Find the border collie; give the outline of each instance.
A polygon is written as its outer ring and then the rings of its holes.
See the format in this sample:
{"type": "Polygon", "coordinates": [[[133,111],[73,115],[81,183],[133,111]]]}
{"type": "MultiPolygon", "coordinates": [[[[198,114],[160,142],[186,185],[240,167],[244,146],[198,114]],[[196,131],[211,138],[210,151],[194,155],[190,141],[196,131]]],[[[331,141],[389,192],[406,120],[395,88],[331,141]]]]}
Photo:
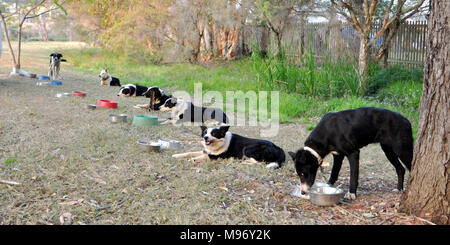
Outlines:
{"type": "Polygon", "coordinates": [[[161,111],[167,111],[172,113],[171,119],[163,123],[166,124],[166,123],[179,124],[185,122],[199,122],[203,123],[214,120],[220,124],[228,124],[229,120],[225,113],[221,109],[215,108],[209,108],[196,106],[189,102],[178,99],[172,97],[172,98],[166,100],[164,104],[160,108],[161,111]]]}
{"type": "Polygon", "coordinates": [[[131,84],[122,85],[117,96],[129,97],[144,96],[144,93],[147,92],[148,88],[145,86],[131,84]]]}
{"type": "Polygon", "coordinates": [[[329,113],[323,116],[321,120],[305,141],[305,146],[295,153],[289,152],[295,163],[296,172],[300,178],[302,194],[305,194],[314,183],[317,171],[322,162],[324,157],[332,152],[334,160],[333,165],[328,183],[332,185],[337,181],[339,173],[344,157],[348,158],[350,165],[350,187],[349,191],[346,195],[346,199],[355,199],[358,185],[359,165],[359,149],[371,143],[380,143],[381,147],[391,164],[395,167],[398,178],[397,189],[401,191],[403,188],[405,170],[399,160],[403,163],[410,172],[413,155],[413,139],[411,125],[407,119],[398,113],[384,109],[367,107],[357,109],[347,110],[334,113],[329,113]]]}
{"type": "Polygon", "coordinates": [[[172,95],[166,95],[163,90],[162,91],[159,87],[154,86],[150,87],[149,87],[147,91],[142,94],[147,98],[151,98],[148,104],[140,104],[135,106],[135,108],[142,108],[152,110],[159,110],[162,105],[170,98],[172,98],[172,95]]]}
{"type": "Polygon", "coordinates": [[[56,79],[61,76],[59,74],[60,70],[60,64],[61,62],[65,62],[67,61],[66,59],[62,59],[63,55],[59,53],[56,52],[51,54],[50,55],[49,70],[48,75],[52,80],[56,79]]]}
{"type": "Polygon", "coordinates": [[[194,162],[199,162],[211,159],[221,159],[232,158],[243,159],[250,163],[262,162],[267,163],[267,168],[280,168],[285,160],[285,154],[283,150],[270,141],[258,139],[249,138],[228,132],[230,126],[222,126],[219,128],[209,128],[204,126],[200,126],[202,131],[201,135],[203,139],[202,144],[205,150],[197,152],[191,152],[173,155],[174,158],[180,158],[193,157],[194,162]]]}
{"type": "Polygon", "coordinates": [[[113,77],[108,73],[108,69],[104,69],[100,72],[99,76],[101,79],[100,83],[101,85],[112,86],[121,86],[119,78],[113,77]]]}

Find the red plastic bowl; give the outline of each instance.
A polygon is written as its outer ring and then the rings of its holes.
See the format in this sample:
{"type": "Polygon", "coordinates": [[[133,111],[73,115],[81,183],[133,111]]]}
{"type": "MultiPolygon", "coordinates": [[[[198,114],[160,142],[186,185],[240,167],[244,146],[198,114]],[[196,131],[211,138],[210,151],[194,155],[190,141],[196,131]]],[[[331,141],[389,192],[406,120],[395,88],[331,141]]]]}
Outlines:
{"type": "Polygon", "coordinates": [[[81,91],[74,91],[73,93],[72,91],[72,95],[79,97],[86,97],[86,93],[81,91]]]}
{"type": "Polygon", "coordinates": [[[102,108],[117,109],[118,107],[118,103],[114,101],[108,100],[98,100],[97,107],[102,108]]]}

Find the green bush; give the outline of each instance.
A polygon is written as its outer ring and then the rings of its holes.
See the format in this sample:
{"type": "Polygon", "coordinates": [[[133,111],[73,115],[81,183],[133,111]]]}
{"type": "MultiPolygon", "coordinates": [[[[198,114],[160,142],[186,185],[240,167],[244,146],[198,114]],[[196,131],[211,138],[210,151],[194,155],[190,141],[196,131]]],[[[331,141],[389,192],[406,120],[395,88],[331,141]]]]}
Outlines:
{"type": "Polygon", "coordinates": [[[375,96],[379,101],[396,106],[413,109],[417,110],[419,107],[420,101],[422,94],[423,86],[421,81],[397,81],[399,82],[394,82],[383,88],[379,90],[375,96]]]}
{"type": "Polygon", "coordinates": [[[369,85],[367,93],[369,95],[375,94],[378,90],[383,88],[389,85],[390,83],[400,81],[423,81],[423,72],[417,69],[410,70],[406,70],[399,66],[392,66],[381,70],[369,78],[369,85]]]}

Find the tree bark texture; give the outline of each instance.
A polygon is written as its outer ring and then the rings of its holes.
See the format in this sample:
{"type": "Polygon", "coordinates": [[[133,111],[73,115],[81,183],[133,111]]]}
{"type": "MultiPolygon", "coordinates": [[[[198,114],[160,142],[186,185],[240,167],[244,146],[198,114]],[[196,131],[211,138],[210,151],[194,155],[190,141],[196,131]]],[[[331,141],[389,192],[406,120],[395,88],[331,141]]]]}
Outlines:
{"type": "Polygon", "coordinates": [[[420,117],[417,140],[415,146],[413,164],[408,184],[408,188],[402,198],[401,205],[401,211],[429,219],[434,223],[443,224],[450,224],[450,144],[449,140],[450,126],[449,122],[450,100],[450,33],[449,29],[450,17],[450,1],[443,1],[431,0],[430,5],[431,13],[428,23],[427,58],[424,70],[424,76],[423,93],[420,105],[420,117]]]}

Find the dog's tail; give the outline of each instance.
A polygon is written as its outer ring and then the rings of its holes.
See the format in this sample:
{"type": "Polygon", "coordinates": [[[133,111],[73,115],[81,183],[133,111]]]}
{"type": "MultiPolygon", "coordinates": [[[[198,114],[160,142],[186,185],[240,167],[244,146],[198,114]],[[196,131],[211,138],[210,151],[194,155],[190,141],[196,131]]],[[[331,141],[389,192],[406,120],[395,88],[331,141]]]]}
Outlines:
{"type": "Polygon", "coordinates": [[[401,161],[409,171],[411,171],[413,156],[413,152],[414,148],[413,143],[414,139],[413,138],[412,128],[410,123],[406,118],[406,122],[404,127],[402,128],[398,134],[398,139],[395,141],[400,144],[397,149],[400,149],[396,153],[400,159],[401,161]]]}

